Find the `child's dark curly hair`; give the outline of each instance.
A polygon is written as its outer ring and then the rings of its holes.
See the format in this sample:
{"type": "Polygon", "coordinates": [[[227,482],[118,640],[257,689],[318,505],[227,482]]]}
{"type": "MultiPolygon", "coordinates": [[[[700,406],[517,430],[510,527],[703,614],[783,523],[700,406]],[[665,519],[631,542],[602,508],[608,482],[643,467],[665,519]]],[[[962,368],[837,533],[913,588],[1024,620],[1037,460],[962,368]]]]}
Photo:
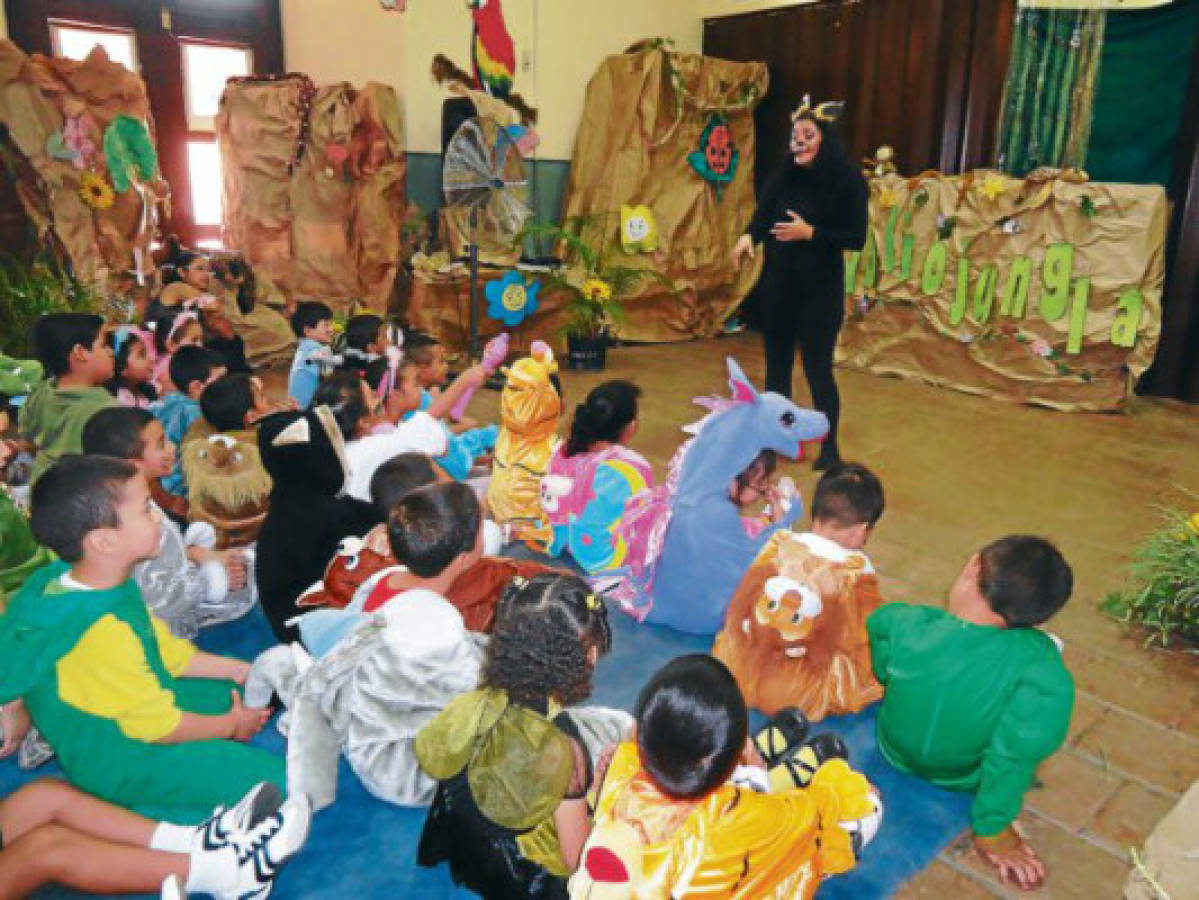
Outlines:
{"type": "Polygon", "coordinates": [[[562,705],[577,704],[592,694],[593,666],[587,657],[593,647],[601,657],[611,648],[611,632],[604,603],[581,578],[570,575],[545,573],[528,580],[517,578],[509,585],[501,599],[483,670],[482,681],[487,686],[505,690],[513,702],[534,709],[543,708],[549,698],[562,705]]]}

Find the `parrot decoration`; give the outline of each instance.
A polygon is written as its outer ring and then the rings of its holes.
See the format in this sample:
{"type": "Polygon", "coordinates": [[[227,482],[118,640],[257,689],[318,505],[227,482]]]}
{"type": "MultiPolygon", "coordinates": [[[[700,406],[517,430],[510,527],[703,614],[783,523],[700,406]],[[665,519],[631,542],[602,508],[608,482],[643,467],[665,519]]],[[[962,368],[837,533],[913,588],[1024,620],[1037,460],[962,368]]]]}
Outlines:
{"type": "Polygon", "coordinates": [[[500,0],[468,0],[473,22],[472,47],[472,59],[474,76],[479,89],[501,100],[506,99],[511,92],[516,72],[516,56],[515,45],[506,25],[500,0]]]}

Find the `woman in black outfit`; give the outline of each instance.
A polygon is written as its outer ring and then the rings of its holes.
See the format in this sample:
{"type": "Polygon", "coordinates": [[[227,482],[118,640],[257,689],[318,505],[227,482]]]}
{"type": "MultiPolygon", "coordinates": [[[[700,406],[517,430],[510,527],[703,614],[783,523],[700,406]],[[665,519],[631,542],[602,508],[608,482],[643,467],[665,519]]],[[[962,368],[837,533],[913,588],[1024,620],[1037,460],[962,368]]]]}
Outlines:
{"type": "Polygon", "coordinates": [[[768,181],[746,233],[739,240],[733,252],[733,264],[738,269],[746,257],[755,258],[755,244],[765,243],[765,266],[758,289],[767,366],[766,389],[790,397],[796,342],[815,407],[827,415],[831,429],[814,468],[824,470],[840,461],[837,440],[840,400],[833,372],[834,348],[844,316],[844,251],[863,248],[867,232],[868,189],[858,169],[848,158],[835,131],[805,102],[793,119],[789,156],[768,181]]]}

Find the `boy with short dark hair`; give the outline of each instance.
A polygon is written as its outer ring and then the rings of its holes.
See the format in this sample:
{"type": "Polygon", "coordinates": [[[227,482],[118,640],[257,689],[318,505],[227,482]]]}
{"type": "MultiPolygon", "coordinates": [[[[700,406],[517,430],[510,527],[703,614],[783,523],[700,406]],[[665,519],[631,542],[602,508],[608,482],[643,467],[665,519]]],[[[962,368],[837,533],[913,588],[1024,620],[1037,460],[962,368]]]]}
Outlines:
{"type": "Polygon", "coordinates": [[[270,710],[244,708],[238,689],[250,667],[244,662],[201,652],[192,643],[173,637],[165,625],[150,614],[130,574],[136,563],[156,555],[162,526],[143,475],[131,463],[107,457],[68,456],[43,476],[33,490],[32,529],[37,538],[62,558],[32,575],[0,620],[0,703],[22,697],[37,727],[55,751],[70,782],[89,793],[134,810],[171,808],[182,821],[200,821],[217,805],[236,803],[253,785],[266,780],[286,790],[284,759],[242,745],[262,729],[270,710]]]}
{"type": "Polygon", "coordinates": [[[320,381],[323,365],[332,364],[332,355],[330,349],[333,339],[332,327],[333,311],[327,304],[315,301],[299,302],[291,318],[292,328],[299,341],[289,376],[288,394],[297,404],[300,409],[307,409],[311,403],[320,381]]]}
{"type": "Polygon", "coordinates": [[[972,556],[949,591],[947,609],[896,603],[883,606],[868,621],[874,671],[886,690],[877,725],[878,747],[893,766],[945,788],[974,792],[972,820],[976,848],[1006,879],[1027,890],[1043,882],[1046,867],[1012,827],[1038,766],[1059,748],[1067,736],[1074,700],[1074,684],[1053,638],[1037,628],[1059,611],[1069,598],[1073,585],[1071,569],[1056,547],[1042,538],[1016,535],[991,543],[972,556]]]}
{"type": "Polygon", "coordinates": [[[885,509],[885,497],[881,482],[873,472],[861,464],[849,462],[835,465],[826,471],[819,480],[812,502],[812,532],[829,539],[846,549],[859,550],[863,548],[885,509]]]}
{"type": "MultiPolygon", "coordinates": [[[[202,627],[235,620],[246,614],[256,601],[247,574],[253,558],[242,550],[216,551],[216,532],[209,523],[197,522],[190,524],[185,535],[176,523],[164,519],[157,555],[134,566],[133,575],[151,612],[166,623],[177,637],[193,638],[202,627]]],[[[176,456],[174,445],[166,439],[161,423],[147,410],[118,406],[96,413],[84,429],[83,448],[86,454],[108,456],[133,463],[151,485],[172,467],[176,456]]]]}
{"type": "MultiPolygon", "coordinates": [[[[207,386],[227,373],[225,361],[217,352],[204,347],[188,345],[177,350],[171,358],[169,365],[170,382],[177,387],[151,406],[151,410],[162,423],[166,437],[177,449],[181,449],[187,434],[193,424],[202,417],[200,397],[207,386]]],[[[181,464],[181,454],[177,454],[170,473],[161,480],[162,488],[175,496],[186,497],[187,487],[181,464]]]]}
{"type": "Polygon", "coordinates": [[[98,410],[115,405],[116,401],[104,386],[114,375],[114,354],[106,336],[103,318],[97,315],[78,313],[61,313],[43,316],[34,324],[31,337],[35,352],[48,378],[33,389],[21,413],[20,424],[23,435],[38,447],[31,478],[34,482],[64,454],[79,453],[82,430],[87,421],[98,410]]]}
{"type": "Polygon", "coordinates": [[[225,375],[215,380],[204,389],[200,397],[200,406],[204,419],[217,433],[228,433],[249,430],[263,418],[277,410],[266,400],[261,381],[256,377],[242,373],[225,375]]]}

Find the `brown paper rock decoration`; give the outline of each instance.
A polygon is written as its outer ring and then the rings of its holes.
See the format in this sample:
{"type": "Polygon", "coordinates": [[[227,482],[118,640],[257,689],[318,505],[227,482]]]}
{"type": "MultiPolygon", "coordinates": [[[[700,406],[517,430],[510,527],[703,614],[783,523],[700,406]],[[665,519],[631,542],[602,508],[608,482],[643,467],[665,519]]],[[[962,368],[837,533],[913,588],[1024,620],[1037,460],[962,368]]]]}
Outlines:
{"type": "MultiPolygon", "coordinates": [[[[26,55],[11,42],[0,39],[0,123],[7,127],[12,146],[27,160],[29,166],[7,167],[0,177],[21,179],[13,188],[26,214],[44,238],[64,247],[75,275],[89,281],[99,274],[137,267],[139,258],[149,265],[149,243],[157,222],[157,201],[168,193],[154,166],[147,163],[134,190],[113,192],[105,156],[100,147],[101,135],[118,119],[126,129],[133,122],[152,143],[154,128],[143,79],[111,60],[99,47],[83,62],[26,55]]],[[[142,153],[143,163],[153,155],[142,153]]]]}
{"type": "Polygon", "coordinates": [[[357,298],[376,311],[384,311],[395,280],[404,214],[406,160],[398,100],[392,88],[371,82],[359,91],[344,83],[314,89],[305,75],[238,79],[227,85],[216,122],[224,169],[226,243],[240,250],[257,273],[267,276],[288,297],[316,297],[344,307],[357,298]]]}
{"type": "Polygon", "coordinates": [[[668,282],[647,280],[625,302],[628,317],[618,328],[619,336],[630,340],[667,341],[714,336],[751,289],[761,265],[738,272],[731,267],[731,249],[753,212],[755,139],[753,111],[768,87],[767,67],[759,63],[737,63],[696,55],[669,52],[657,41],[634,51],[605,59],[589,84],[564,203],[564,218],[608,216],[612,219],[611,247],[606,252],[621,254],[621,264],[656,268],[668,282]],[[632,258],[622,255],[618,216],[622,206],[652,202],[660,239],[655,253],[632,258]],[[711,183],[688,161],[697,151],[715,178],[711,183]]]}
{"type": "Polygon", "coordinates": [[[1139,375],[1152,363],[1160,331],[1168,200],[1159,186],[1092,183],[1080,172],[1042,169],[1021,180],[986,170],[953,177],[931,172],[906,180],[892,174],[871,180],[870,225],[866,249],[846,256],[847,319],[836,355],[839,363],[874,373],[917,378],[971,393],[1070,411],[1118,410],[1125,404],[1139,375]]]}

